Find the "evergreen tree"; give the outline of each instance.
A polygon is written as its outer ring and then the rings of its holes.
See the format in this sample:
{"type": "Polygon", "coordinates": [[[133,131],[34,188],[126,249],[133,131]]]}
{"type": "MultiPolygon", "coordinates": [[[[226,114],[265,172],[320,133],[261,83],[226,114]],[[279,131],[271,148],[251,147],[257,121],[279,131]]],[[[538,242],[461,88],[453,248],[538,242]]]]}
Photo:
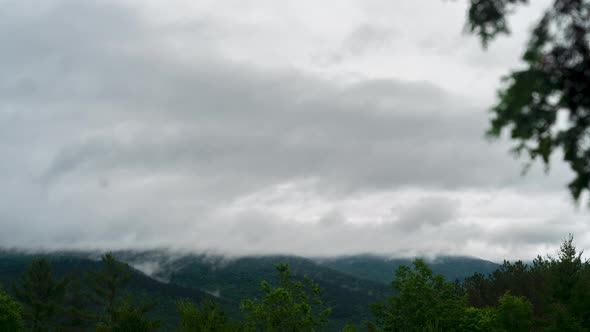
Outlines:
{"type": "Polygon", "coordinates": [[[72,275],[64,301],[63,323],[61,325],[61,331],[68,332],[83,331],[88,329],[92,325],[94,316],[90,309],[88,300],[86,296],[84,286],[80,281],[79,273],[75,272],[70,275],[72,275]]]}
{"type": "Polygon", "coordinates": [[[577,253],[576,248],[573,244],[573,235],[570,234],[568,238],[562,244],[557,258],[552,260],[555,276],[554,294],[556,299],[564,304],[569,302],[574,286],[577,282],[583,267],[583,262],[581,258],[582,252],[577,253]]]}
{"type": "Polygon", "coordinates": [[[492,284],[487,277],[480,273],[476,273],[464,279],[462,287],[464,288],[465,292],[470,304],[478,308],[480,308],[493,305],[496,302],[497,298],[493,293],[492,289],[492,284]]]}
{"type": "Polygon", "coordinates": [[[101,322],[97,327],[97,332],[152,332],[157,331],[162,324],[161,321],[150,318],[149,313],[157,304],[157,302],[149,300],[145,300],[140,302],[135,302],[132,296],[128,295],[124,300],[116,305],[113,309],[112,315],[108,322],[101,322]]]}
{"type": "Polygon", "coordinates": [[[514,264],[506,262],[486,278],[481,275],[475,275],[466,279],[463,286],[469,298],[470,304],[480,309],[490,306],[499,308],[507,303],[501,304],[502,297],[507,301],[512,299],[504,294],[509,292],[511,297],[517,296],[530,302],[534,314],[533,328],[548,331],[579,331],[585,329],[590,329],[590,306],[588,305],[590,297],[590,265],[581,258],[582,253],[577,251],[573,243],[573,237],[571,234],[562,244],[556,257],[549,256],[545,258],[538,256],[530,266],[518,262],[514,264]]]}
{"type": "MultiPolygon", "coordinates": [[[[157,331],[162,322],[150,319],[149,312],[157,306],[157,301],[147,300],[136,302],[130,294],[124,293],[125,289],[132,277],[132,273],[131,269],[127,264],[117,261],[112,254],[108,253],[102,256],[102,269],[92,272],[86,274],[86,284],[90,291],[86,296],[92,304],[100,308],[99,313],[92,318],[98,322],[97,331],[106,332],[123,332],[144,331],[148,332],[157,331]]],[[[83,312],[82,317],[87,317],[83,312]]]]}
{"type": "Polygon", "coordinates": [[[33,259],[26,273],[22,276],[21,285],[14,287],[15,296],[24,304],[25,310],[25,319],[29,329],[34,332],[47,331],[56,331],[57,329],[59,316],[62,312],[64,299],[69,281],[68,277],[57,281],[54,280],[51,266],[48,260],[44,258],[33,259]]]}
{"type": "Polygon", "coordinates": [[[107,326],[111,326],[116,319],[116,310],[117,302],[123,294],[124,287],[128,284],[132,275],[129,266],[116,260],[112,254],[109,253],[102,256],[102,268],[98,271],[86,273],[86,284],[90,291],[87,296],[93,305],[97,306],[102,309],[99,314],[95,316],[96,320],[107,326]]]}
{"type": "Polygon", "coordinates": [[[573,288],[570,300],[570,309],[572,313],[579,321],[581,326],[590,331],[590,264],[585,264],[576,283],[573,288]]]}

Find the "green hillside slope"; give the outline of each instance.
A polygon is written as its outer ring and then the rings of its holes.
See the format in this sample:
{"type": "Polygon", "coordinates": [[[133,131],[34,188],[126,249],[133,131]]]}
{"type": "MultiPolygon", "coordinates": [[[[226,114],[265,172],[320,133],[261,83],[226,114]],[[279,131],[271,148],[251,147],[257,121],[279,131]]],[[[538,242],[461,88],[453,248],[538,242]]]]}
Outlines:
{"type": "MultiPolygon", "coordinates": [[[[348,256],[314,259],[318,264],[359,278],[388,284],[392,281],[396,270],[401,265],[411,265],[413,258],[389,258],[384,256],[370,255],[357,255],[353,256],[348,256]]],[[[475,258],[467,257],[442,256],[431,260],[426,261],[435,273],[439,273],[445,276],[449,280],[462,279],[477,272],[484,274],[492,273],[499,265],[492,262],[475,258]]]]}

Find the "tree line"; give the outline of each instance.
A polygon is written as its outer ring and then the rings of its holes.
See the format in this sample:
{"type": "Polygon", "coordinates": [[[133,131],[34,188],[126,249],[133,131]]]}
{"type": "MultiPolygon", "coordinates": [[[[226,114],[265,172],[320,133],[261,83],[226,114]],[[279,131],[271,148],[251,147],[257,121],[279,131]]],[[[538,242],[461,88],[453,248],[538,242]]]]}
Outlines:
{"type": "MultiPolygon", "coordinates": [[[[422,259],[416,259],[411,266],[399,266],[391,283],[393,293],[371,306],[374,319],[359,324],[345,326],[342,331],[364,330],[373,332],[392,331],[451,331],[462,332],[493,331],[590,331],[590,264],[576,249],[571,235],[562,244],[556,257],[540,255],[529,264],[519,261],[512,263],[506,261],[496,270],[488,275],[476,273],[464,280],[449,281],[439,274],[434,273],[422,259]]],[[[61,278],[54,277],[50,261],[45,258],[34,258],[20,280],[9,290],[0,290],[0,331],[98,331],[103,332],[160,331],[164,323],[151,314],[158,303],[148,297],[137,298],[124,291],[132,275],[132,268],[109,254],[104,254],[100,269],[82,274],[72,273],[61,278]]],[[[327,328],[331,310],[322,302],[322,292],[318,284],[306,277],[300,278],[293,273],[287,264],[279,263],[276,267],[277,278],[275,282],[262,281],[260,297],[243,300],[240,305],[241,319],[232,318],[221,305],[208,298],[197,304],[184,299],[177,302],[177,332],[240,331],[321,331],[327,328]]]]}

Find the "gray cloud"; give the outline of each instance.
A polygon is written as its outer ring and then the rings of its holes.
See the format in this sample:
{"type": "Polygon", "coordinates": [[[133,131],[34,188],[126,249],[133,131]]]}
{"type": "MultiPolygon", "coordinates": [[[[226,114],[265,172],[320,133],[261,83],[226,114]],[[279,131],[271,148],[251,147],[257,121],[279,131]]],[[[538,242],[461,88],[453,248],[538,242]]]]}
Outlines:
{"type": "MultiPolygon", "coordinates": [[[[0,59],[0,153],[0,179],[4,185],[0,189],[0,242],[9,246],[150,248],[156,246],[174,246],[185,249],[259,253],[280,251],[312,254],[356,252],[463,251],[452,242],[467,238],[501,248],[512,227],[484,233],[481,224],[465,224],[461,207],[472,202],[467,194],[458,200],[444,197],[447,192],[514,190],[525,199],[529,193],[560,191],[568,172],[559,167],[548,179],[535,173],[524,179],[519,176],[520,164],[506,154],[506,143],[490,144],[482,138],[487,122],[482,104],[451,93],[429,82],[392,79],[366,79],[353,82],[336,81],[301,70],[267,67],[235,61],[218,54],[216,39],[227,32],[227,26],[209,17],[199,17],[187,24],[159,26],[145,18],[134,5],[107,1],[54,1],[31,13],[22,2],[8,1],[0,12],[0,19],[7,28],[0,30],[0,43],[7,46],[0,59]],[[239,207],[238,212],[227,210],[242,199],[282,184],[312,182],[311,191],[323,207],[315,218],[289,217],[275,211],[284,203],[290,212],[297,213],[298,200],[277,201],[263,209],[239,207]],[[401,211],[382,210],[383,222],[357,223],[337,205],[339,201],[417,189],[426,192],[413,202],[401,204],[401,211]],[[180,53],[177,44],[194,44],[199,52],[180,53]],[[433,236],[426,245],[416,245],[417,238],[433,236]]],[[[362,25],[346,42],[352,53],[385,42],[389,35],[384,30],[362,25]]],[[[527,237],[525,229],[513,232],[528,245],[550,242],[556,231],[551,225],[527,237]]]]}
{"type": "Polygon", "coordinates": [[[426,196],[415,203],[402,209],[399,213],[399,217],[394,224],[396,226],[407,229],[414,230],[422,226],[440,226],[449,222],[452,222],[458,215],[457,211],[458,207],[458,202],[447,197],[426,196]]]}
{"type": "Polygon", "coordinates": [[[350,32],[348,36],[343,40],[339,49],[333,52],[325,54],[318,54],[313,57],[313,62],[321,66],[333,65],[342,62],[348,58],[361,56],[369,52],[378,52],[392,45],[391,41],[397,34],[389,28],[366,23],[358,26],[350,32]]]}

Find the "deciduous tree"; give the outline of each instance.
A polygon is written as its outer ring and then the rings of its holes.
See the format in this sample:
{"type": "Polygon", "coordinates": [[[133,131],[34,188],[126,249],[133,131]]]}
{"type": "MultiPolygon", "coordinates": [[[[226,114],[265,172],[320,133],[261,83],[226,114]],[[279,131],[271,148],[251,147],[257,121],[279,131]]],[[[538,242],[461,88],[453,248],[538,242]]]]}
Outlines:
{"type": "Polygon", "coordinates": [[[264,296],[260,299],[249,299],[242,302],[241,309],[245,316],[245,323],[244,327],[246,331],[258,331],[305,332],[316,331],[322,328],[326,323],[331,310],[324,307],[320,296],[321,292],[319,286],[310,279],[305,277],[303,281],[296,280],[287,264],[279,263],[276,267],[278,274],[278,285],[274,286],[264,280],[261,285],[264,296]]]}
{"type": "Polygon", "coordinates": [[[403,265],[398,268],[392,284],[395,293],[384,301],[376,303],[372,308],[377,321],[373,328],[379,327],[384,331],[420,331],[430,328],[436,330],[455,331],[460,324],[466,305],[466,298],[457,286],[453,283],[445,280],[442,275],[433,273],[423,260],[417,258],[413,263],[413,267],[403,265]]]}
{"type": "Polygon", "coordinates": [[[22,331],[24,327],[24,323],[23,318],[24,310],[21,304],[16,301],[2,290],[0,285],[0,331],[16,331],[14,332],[22,331]]]}
{"type": "Polygon", "coordinates": [[[178,310],[180,317],[178,332],[232,332],[237,330],[236,324],[232,322],[223,309],[215,302],[211,300],[205,300],[199,307],[190,302],[186,301],[180,301],[178,304],[178,310]]]}
{"type": "MultiPolygon", "coordinates": [[[[513,150],[519,154],[523,153],[532,160],[539,158],[548,166],[552,154],[557,150],[563,151],[563,158],[575,174],[575,178],[568,184],[573,198],[578,199],[583,191],[590,189],[590,0],[556,0],[545,12],[532,31],[528,44],[522,56],[525,67],[511,72],[504,79],[504,83],[499,92],[499,100],[492,110],[491,128],[488,133],[494,137],[500,136],[504,130],[508,131],[512,139],[517,143],[513,150]]],[[[478,35],[485,46],[499,34],[506,34],[510,32],[507,16],[528,0],[471,0],[466,21],[468,30],[478,35]]]]}

